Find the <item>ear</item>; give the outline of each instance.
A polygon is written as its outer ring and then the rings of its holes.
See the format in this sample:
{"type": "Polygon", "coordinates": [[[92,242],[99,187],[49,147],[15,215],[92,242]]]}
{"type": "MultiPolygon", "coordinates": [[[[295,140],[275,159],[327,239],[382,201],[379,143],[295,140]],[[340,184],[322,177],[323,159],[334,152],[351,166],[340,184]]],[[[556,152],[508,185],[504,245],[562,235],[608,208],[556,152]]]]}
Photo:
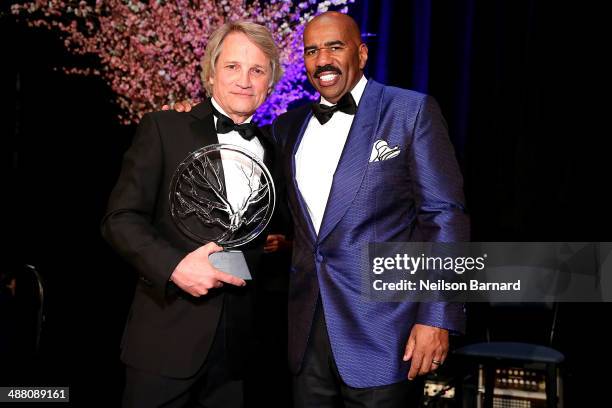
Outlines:
{"type": "Polygon", "coordinates": [[[365,67],[368,57],[368,49],[366,44],[365,43],[361,43],[359,47],[359,66],[362,71],[365,67]]]}
{"type": "Polygon", "coordinates": [[[271,77],[269,80],[269,85],[267,91],[267,96],[268,96],[272,93],[274,89],[274,85],[271,77]]]}

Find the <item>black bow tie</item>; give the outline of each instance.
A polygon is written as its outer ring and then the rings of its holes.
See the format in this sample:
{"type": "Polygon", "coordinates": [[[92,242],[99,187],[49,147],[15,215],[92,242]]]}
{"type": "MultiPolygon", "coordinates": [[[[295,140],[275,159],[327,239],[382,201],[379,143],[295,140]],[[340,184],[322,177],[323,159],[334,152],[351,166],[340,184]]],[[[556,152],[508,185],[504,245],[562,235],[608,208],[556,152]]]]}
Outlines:
{"type": "Polygon", "coordinates": [[[252,140],[257,133],[257,127],[255,124],[251,123],[236,124],[232,119],[222,114],[213,107],[213,114],[217,117],[216,130],[218,134],[224,134],[228,133],[232,131],[237,131],[244,139],[248,140],[252,140]]]}
{"type": "Polygon", "coordinates": [[[313,113],[317,119],[322,125],[328,122],[331,118],[335,112],[340,111],[350,115],[355,115],[357,108],[357,106],[350,92],[348,92],[340,99],[336,105],[331,106],[325,105],[318,103],[314,103],[312,107],[313,113]]]}

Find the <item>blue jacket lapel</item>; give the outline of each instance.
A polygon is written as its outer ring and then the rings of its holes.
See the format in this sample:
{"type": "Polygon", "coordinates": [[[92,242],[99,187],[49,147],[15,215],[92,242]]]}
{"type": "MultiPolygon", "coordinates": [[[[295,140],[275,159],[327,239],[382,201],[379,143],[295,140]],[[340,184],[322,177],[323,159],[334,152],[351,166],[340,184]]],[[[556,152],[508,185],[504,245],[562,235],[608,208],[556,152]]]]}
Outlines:
{"type": "Polygon", "coordinates": [[[323,241],[343,217],[353,201],[361,185],[369,160],[375,134],[375,126],[378,122],[380,112],[380,102],[382,98],[383,86],[371,79],[367,84],[359,103],[357,112],[354,119],[336,170],[319,233],[318,242],[323,241]]]}

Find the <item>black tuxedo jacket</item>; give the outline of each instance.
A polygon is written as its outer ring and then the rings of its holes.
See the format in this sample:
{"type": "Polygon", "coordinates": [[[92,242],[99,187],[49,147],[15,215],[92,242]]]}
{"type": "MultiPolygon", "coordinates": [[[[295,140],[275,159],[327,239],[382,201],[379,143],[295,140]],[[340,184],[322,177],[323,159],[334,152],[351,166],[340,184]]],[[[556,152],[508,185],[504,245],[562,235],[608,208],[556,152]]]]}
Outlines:
{"type": "MultiPolygon", "coordinates": [[[[123,337],[121,359],[127,364],[142,370],[170,377],[182,378],[191,376],[203,365],[218,327],[225,327],[227,347],[233,372],[239,374],[249,350],[252,302],[251,296],[252,282],[242,289],[228,284],[199,298],[193,297],[172,284],[169,279],[177,264],[190,252],[202,245],[182,233],[175,224],[170,215],[169,190],[174,172],[188,154],[204,146],[218,143],[210,100],[206,100],[188,113],[169,111],[146,114],[143,118],[131,146],[125,155],[119,179],[110,197],[107,212],[102,222],[102,234],[114,249],[137,270],[139,279],[123,337]]],[[[264,128],[258,137],[265,149],[264,162],[272,173],[277,189],[277,205],[283,205],[284,185],[279,173],[277,152],[267,132],[264,128]]],[[[254,278],[266,235],[265,230],[257,239],[240,248],[244,253],[254,278]]]]}

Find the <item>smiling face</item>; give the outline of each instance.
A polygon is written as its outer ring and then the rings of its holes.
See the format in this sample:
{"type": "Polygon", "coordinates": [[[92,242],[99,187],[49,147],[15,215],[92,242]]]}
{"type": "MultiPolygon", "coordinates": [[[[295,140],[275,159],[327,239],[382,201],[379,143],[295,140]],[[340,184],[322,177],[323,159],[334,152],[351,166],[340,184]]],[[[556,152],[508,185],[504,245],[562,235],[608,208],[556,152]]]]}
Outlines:
{"type": "Polygon", "coordinates": [[[241,123],[254,113],[257,108],[264,102],[270,91],[272,72],[270,60],[243,32],[230,32],[223,41],[222,49],[215,64],[214,74],[208,80],[212,88],[212,95],[216,101],[235,123],[241,123]]]}
{"type": "Polygon", "coordinates": [[[317,91],[328,101],[335,103],[345,94],[351,91],[361,77],[367,60],[367,46],[361,42],[359,30],[353,19],[345,14],[334,12],[330,12],[320,15],[309,22],[304,32],[304,60],[308,78],[317,91]]]}

